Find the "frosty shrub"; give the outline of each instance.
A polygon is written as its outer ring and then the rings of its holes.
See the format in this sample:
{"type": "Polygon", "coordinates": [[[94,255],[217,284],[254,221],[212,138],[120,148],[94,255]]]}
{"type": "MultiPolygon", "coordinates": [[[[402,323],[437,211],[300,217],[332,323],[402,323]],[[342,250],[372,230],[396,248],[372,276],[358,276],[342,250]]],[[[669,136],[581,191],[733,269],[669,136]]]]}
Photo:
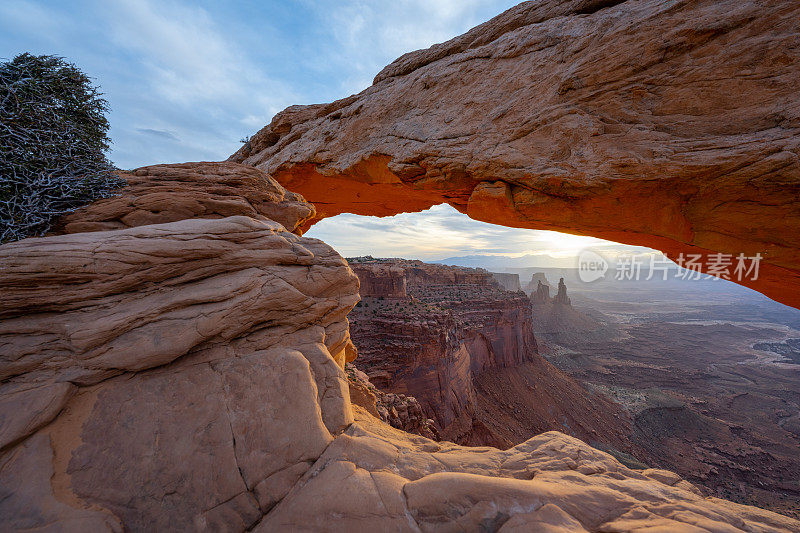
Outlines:
{"type": "Polygon", "coordinates": [[[75,66],[56,56],[34,56],[25,52],[10,61],[0,63],[0,243],[44,234],[55,218],[101,198],[112,195],[114,189],[125,185],[124,181],[114,175],[114,168],[105,155],[111,141],[108,136],[109,123],[105,117],[108,105],[90,79],[75,66]]]}

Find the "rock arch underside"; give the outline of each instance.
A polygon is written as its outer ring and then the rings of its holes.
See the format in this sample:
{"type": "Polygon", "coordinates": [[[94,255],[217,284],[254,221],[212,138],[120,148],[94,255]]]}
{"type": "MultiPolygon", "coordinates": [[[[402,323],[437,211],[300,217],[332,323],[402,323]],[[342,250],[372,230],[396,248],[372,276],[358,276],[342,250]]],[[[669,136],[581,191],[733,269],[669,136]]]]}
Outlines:
{"type": "Polygon", "coordinates": [[[759,279],[748,285],[779,301],[800,308],[800,95],[800,4],[794,1],[547,0],[523,3],[451,41],[403,56],[379,73],[373,85],[357,95],[330,104],[292,107],[279,114],[226,162],[155,165],[120,174],[129,183],[116,197],[100,200],[61,219],[49,235],[0,246],[0,520],[3,530],[90,531],[312,531],[800,531],[800,522],[772,512],[708,496],[673,472],[651,468],[633,470],[576,438],[547,431],[507,450],[464,447],[398,431],[351,404],[344,364],[356,357],[346,317],[359,300],[359,279],[334,249],[301,233],[317,220],[345,212],[385,216],[447,202],[473,218],[516,227],[553,229],[653,247],[671,254],[702,251],[764,255],[759,279]]]}
{"type": "Polygon", "coordinates": [[[668,255],[715,252],[764,256],[758,280],[744,283],[780,302],[800,307],[800,134],[798,7],[797,2],[743,2],[587,1],[525,2],[451,41],[402,56],[379,73],[373,85],[359,94],[329,104],[289,107],[230,158],[262,169],[316,205],[319,218],[344,212],[382,216],[448,203],[474,219],[515,227],[558,230],[660,249],[668,255]]]}

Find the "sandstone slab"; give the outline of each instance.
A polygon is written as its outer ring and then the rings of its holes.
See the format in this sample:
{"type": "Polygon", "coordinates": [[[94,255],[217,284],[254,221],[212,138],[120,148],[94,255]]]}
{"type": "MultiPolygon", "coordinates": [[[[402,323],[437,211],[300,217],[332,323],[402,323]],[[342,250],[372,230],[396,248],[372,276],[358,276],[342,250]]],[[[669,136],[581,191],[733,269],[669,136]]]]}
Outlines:
{"type": "Polygon", "coordinates": [[[262,171],[230,162],[198,162],[190,163],[155,165],[117,173],[129,183],[118,195],[97,201],[62,218],[53,229],[53,233],[73,233],[119,229],[144,225],[165,223],[194,218],[223,218],[240,215],[263,220],[267,219],[281,223],[289,232],[299,232],[301,225],[314,216],[314,207],[296,193],[288,191],[262,171]]]}
{"type": "Polygon", "coordinates": [[[0,523],[4,529],[109,530],[183,530],[242,531],[252,526],[279,501],[352,419],[343,360],[352,352],[345,315],[357,301],[358,281],[342,258],[323,242],[294,235],[277,222],[238,215],[225,218],[197,218],[168,223],[27,239],[0,247],[0,286],[5,297],[0,312],[0,438],[0,523]]]}
{"type": "Polygon", "coordinates": [[[777,514],[702,496],[689,484],[664,483],[664,476],[654,471],[652,477],[626,468],[611,457],[573,438],[557,432],[544,433],[504,452],[493,448],[464,448],[447,442],[438,443],[389,428],[363,411],[356,411],[357,422],[334,441],[278,506],[253,529],[258,532],[288,529],[324,531],[370,531],[376,529],[394,531],[600,531],[799,531],[800,523],[777,514]]]}

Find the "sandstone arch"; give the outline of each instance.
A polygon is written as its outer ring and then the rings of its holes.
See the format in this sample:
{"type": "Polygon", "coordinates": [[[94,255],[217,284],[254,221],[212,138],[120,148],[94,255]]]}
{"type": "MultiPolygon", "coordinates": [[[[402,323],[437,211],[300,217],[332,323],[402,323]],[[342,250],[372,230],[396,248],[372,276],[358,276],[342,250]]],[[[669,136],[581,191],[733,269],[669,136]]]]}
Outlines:
{"type": "MultiPolygon", "coordinates": [[[[344,260],[323,242],[295,235],[315,212],[313,207],[260,172],[236,164],[196,163],[145,168],[124,175],[130,186],[118,197],[99,201],[64,220],[58,234],[0,246],[0,347],[0,420],[0,521],[5,529],[137,530],[141,529],[259,531],[310,529],[429,531],[446,527],[535,530],[741,529],[771,531],[800,530],[797,520],[703,495],[678,475],[658,469],[631,471],[606,454],[559,432],[544,433],[508,450],[464,448],[402,433],[351,407],[342,365],[353,356],[346,316],[357,300],[358,282],[344,260]]],[[[771,279],[786,284],[785,301],[797,304],[797,101],[787,88],[797,85],[797,8],[789,2],[691,2],[580,0],[524,4],[452,42],[401,58],[379,75],[377,84],[358,96],[331,105],[289,109],[233,158],[268,169],[316,201],[320,218],[344,211],[384,214],[447,202],[472,215],[506,223],[587,233],[684,249],[770,246],[771,279]],[[675,117],[635,131],[623,128],[648,116],[640,109],[589,106],[597,88],[652,74],[658,63],[638,69],[624,62],[653,58],[657,25],[673,42],[662,54],[689,78],[728,71],[721,52],[707,49],[725,38],[732,72],[752,59],[754,78],[740,79],[741,115],[722,108],[684,121],[695,133],[680,138],[675,117]],[[513,106],[492,115],[491,80],[525,75],[520,53],[545,61],[550,47],[584,45],[587,71],[616,38],[635,27],[645,46],[600,70],[612,81],[594,80],[575,65],[558,65],[536,90],[568,101],[538,126],[513,106]],[[458,132],[477,117],[503,126],[498,134],[458,132]],[[475,99],[446,123],[446,102],[466,96],[475,99]],[[515,160],[516,141],[540,149],[541,158],[515,160]],[[698,62],[695,74],[685,56],[705,49],[709,64],[698,62]],[[475,82],[482,56],[499,65],[475,82]],[[628,213],[643,207],[639,218],[603,220],[610,213],[628,213]],[[758,214],[757,224],[739,225],[745,214],[758,214]],[[667,155],[648,155],[663,139],[667,155]],[[585,124],[603,126],[596,136],[586,135],[585,124]],[[742,141],[732,148],[722,143],[731,135],[742,141]],[[502,133],[516,123],[522,137],[502,133]],[[417,94],[440,87],[437,99],[417,94]]],[[[521,103],[534,101],[530,88],[520,85],[521,103]]],[[[684,89],[668,85],[674,103],[684,89]]]]}
{"type": "Polygon", "coordinates": [[[763,254],[759,279],[744,284],[786,304],[800,307],[800,56],[800,4],[790,0],[761,3],[753,1],[574,1],[525,2],[447,43],[404,55],[385,68],[364,92],[329,104],[289,107],[230,158],[266,170],[290,190],[297,191],[317,206],[317,219],[345,212],[380,216],[423,209],[445,201],[475,219],[516,227],[550,229],[657,248],[668,254],[717,252],[763,254]]]}

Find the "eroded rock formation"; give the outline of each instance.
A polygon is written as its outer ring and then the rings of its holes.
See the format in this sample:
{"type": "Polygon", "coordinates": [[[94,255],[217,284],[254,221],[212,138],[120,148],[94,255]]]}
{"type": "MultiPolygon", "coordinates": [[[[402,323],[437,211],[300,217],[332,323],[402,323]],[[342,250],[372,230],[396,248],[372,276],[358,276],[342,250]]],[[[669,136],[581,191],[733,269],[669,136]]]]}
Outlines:
{"type": "Polygon", "coordinates": [[[434,421],[427,416],[416,398],[402,394],[387,393],[377,388],[369,381],[369,377],[352,363],[347,363],[345,367],[348,378],[351,402],[363,408],[370,414],[398,429],[436,440],[441,439],[434,421]]]}
{"type": "MultiPolygon", "coordinates": [[[[286,493],[339,432],[351,423],[346,377],[341,367],[352,354],[346,315],[357,300],[358,281],[339,255],[322,242],[293,235],[270,217],[290,222],[298,211],[311,214],[312,208],[258,171],[225,163],[219,176],[203,164],[141,169],[132,174],[146,181],[174,171],[186,173],[184,187],[161,196],[164,208],[186,205],[185,189],[212,188],[216,178],[222,191],[227,180],[250,181],[254,188],[274,194],[272,201],[242,202],[236,193],[219,203],[257,211],[248,216],[191,219],[153,225],[146,214],[126,220],[133,227],[30,239],[0,247],[0,321],[0,413],[2,445],[0,464],[0,520],[4,530],[60,529],[83,530],[242,530],[252,525],[286,493]]],[[[136,184],[119,199],[104,200],[84,210],[94,224],[93,214],[137,196],[136,184]]],[[[77,213],[65,227],[73,230],[82,227],[77,213]]]]}
{"type": "Polygon", "coordinates": [[[230,158],[266,170],[289,189],[300,192],[317,207],[318,219],[344,212],[383,216],[448,203],[477,220],[518,227],[550,229],[656,248],[670,255],[717,252],[764,256],[757,280],[748,275],[740,282],[788,305],[800,306],[800,112],[800,4],[794,0],[764,2],[731,0],[668,1],[548,0],[523,3],[448,42],[402,56],[378,74],[373,85],[358,94],[332,103],[287,108],[230,158]]]}
{"type": "Polygon", "coordinates": [[[367,257],[351,259],[351,266],[367,290],[362,292],[362,300],[350,315],[352,338],[359,352],[357,362],[379,389],[391,393],[410,395],[419,400],[427,415],[436,421],[440,437],[460,444],[489,445],[506,448],[519,443],[540,432],[557,429],[589,441],[605,443],[609,448],[632,451],[626,442],[631,430],[629,421],[620,408],[605,398],[591,393],[539,357],[534,336],[530,301],[523,293],[508,291],[501,287],[494,274],[481,269],[464,268],[399,259],[375,259],[367,257]],[[404,294],[400,297],[395,289],[404,286],[404,294]]]}
{"type": "Polygon", "coordinates": [[[541,272],[537,272],[532,275],[531,279],[525,287],[523,291],[530,296],[532,296],[539,291],[539,285],[544,285],[547,292],[547,296],[549,299],[549,292],[551,287],[547,279],[545,274],[541,272]]]}
{"type": "Polygon", "coordinates": [[[118,174],[129,183],[118,195],[98,201],[62,218],[52,233],[72,233],[119,229],[138,226],[171,222],[192,218],[220,218],[242,215],[261,220],[271,220],[282,224],[289,232],[300,233],[300,227],[315,215],[314,207],[296,193],[288,191],[262,172],[245,166],[226,162],[204,162],[149,166],[118,174]]]}
{"type": "Polygon", "coordinates": [[[551,301],[549,294],[550,286],[543,284],[540,280],[537,282],[537,286],[535,292],[531,294],[531,299],[532,303],[537,304],[545,304],[551,301]]]}
{"type": "Polygon", "coordinates": [[[567,295],[567,288],[563,277],[559,279],[559,280],[557,293],[553,299],[554,304],[570,305],[571,301],[567,295]]]}
{"type": "Polygon", "coordinates": [[[351,267],[367,287],[358,306],[351,315],[352,330],[359,353],[358,366],[369,375],[371,381],[382,390],[414,396],[420,401],[428,414],[437,421],[442,438],[468,444],[478,434],[476,443],[480,442],[486,431],[483,427],[475,428],[477,403],[472,376],[485,368],[517,366],[532,357],[536,352],[527,299],[522,295],[502,291],[489,273],[482,270],[431,264],[399,259],[378,260],[351,261],[351,267]],[[403,296],[393,289],[397,286],[405,287],[403,296]],[[394,280],[380,284],[375,280],[394,280]]]}
{"type": "MultiPolygon", "coordinates": [[[[293,234],[271,217],[289,222],[302,199],[281,192],[273,202],[290,204],[255,207],[256,213],[221,217],[217,209],[191,211],[193,218],[152,224],[161,209],[146,207],[141,226],[131,219],[115,229],[84,226],[89,231],[29,239],[0,246],[0,438],[0,530],[124,531],[367,530],[513,529],[631,530],[644,527],[738,528],[765,531],[798,530],[800,524],[777,514],[704,497],[674,474],[657,470],[631,471],[609,456],[561,433],[546,433],[507,451],[465,448],[399,432],[351,405],[344,365],[353,356],[346,315],[357,300],[358,281],[344,260],[323,242],[293,234]]],[[[152,171],[178,172],[215,179],[209,166],[199,165],[152,171]]],[[[182,203],[181,189],[165,198],[165,207],[182,203]]],[[[226,164],[219,181],[228,180],[238,167],[226,164]]],[[[259,186],[280,189],[261,173],[259,186]]],[[[116,224],[117,217],[103,216],[90,221],[116,224]]],[[[80,219],[74,216],[66,227],[78,232],[80,219]]],[[[97,204],[83,213],[96,213],[97,204]]],[[[255,177],[248,168],[241,175],[255,177]]]]}

